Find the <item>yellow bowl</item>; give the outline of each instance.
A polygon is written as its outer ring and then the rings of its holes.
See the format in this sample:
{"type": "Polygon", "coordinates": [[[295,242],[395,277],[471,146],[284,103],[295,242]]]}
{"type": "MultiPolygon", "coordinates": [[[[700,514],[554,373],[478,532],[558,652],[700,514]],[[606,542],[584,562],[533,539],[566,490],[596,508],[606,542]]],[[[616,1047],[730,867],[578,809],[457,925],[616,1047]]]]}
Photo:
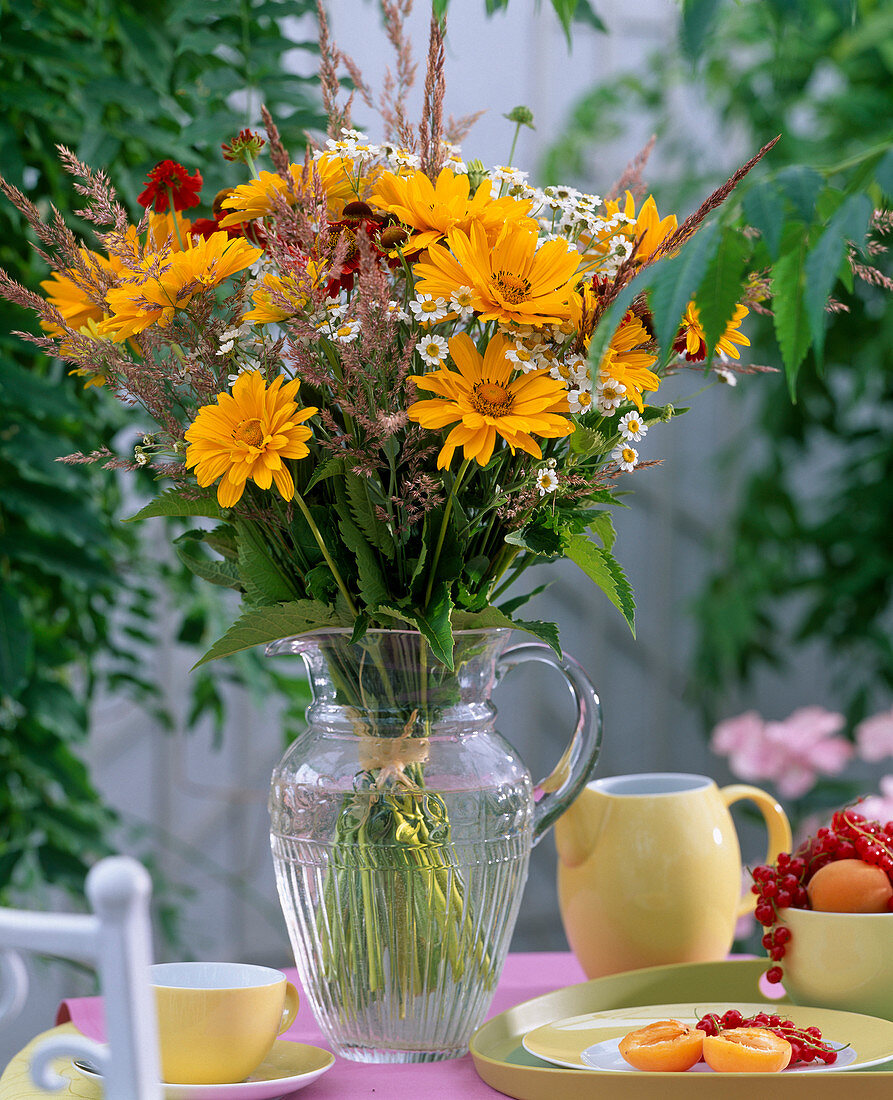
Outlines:
{"type": "Polygon", "coordinates": [[[793,1001],[800,1005],[851,1011],[893,1020],[893,913],[869,914],[821,912],[786,908],[780,916],[792,933],[782,962],[784,986],[793,1001]]]}

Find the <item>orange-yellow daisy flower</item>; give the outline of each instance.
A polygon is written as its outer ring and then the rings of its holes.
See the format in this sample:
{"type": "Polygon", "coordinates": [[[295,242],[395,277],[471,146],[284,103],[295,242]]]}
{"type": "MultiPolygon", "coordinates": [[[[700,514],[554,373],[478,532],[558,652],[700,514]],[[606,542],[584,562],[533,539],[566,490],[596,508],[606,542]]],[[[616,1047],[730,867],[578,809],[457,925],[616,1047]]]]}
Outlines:
{"type": "MultiPolygon", "coordinates": [[[[216,286],[232,275],[248,267],[262,256],[262,250],[241,239],[232,239],[223,231],[206,238],[193,238],[192,246],[186,250],[158,256],[155,265],[157,270],[143,281],[123,283],[107,292],[106,299],[110,315],[99,327],[99,333],[119,342],[155,323],[163,328],[169,324],[176,310],[184,308],[196,294],[216,286]]],[[[151,266],[148,254],[144,261],[151,266]]]]}
{"type": "Polygon", "coordinates": [[[468,234],[471,223],[476,220],[483,228],[489,241],[494,242],[507,221],[535,231],[536,225],[528,216],[532,203],[528,200],[519,200],[509,197],[492,197],[492,181],[484,179],[471,198],[468,175],[454,173],[445,166],[433,185],[425,173],[417,171],[403,176],[388,172],[380,176],[368,201],[384,211],[396,215],[402,223],[413,231],[402,250],[405,254],[414,254],[443,239],[451,229],[459,229],[468,234]]]}
{"type": "Polygon", "coordinates": [[[549,323],[561,323],[570,317],[579,255],[562,239],[547,241],[537,250],[537,234],[514,223],[507,224],[491,247],[483,226],[473,221],[468,234],[454,228],[448,235],[449,250],[441,245],[431,244],[426,259],[415,264],[413,269],[417,277],[416,291],[449,300],[453,294],[466,287],[470,288],[473,308],[482,320],[496,320],[504,324],[540,326],[549,323]]]}
{"type": "Polygon", "coordinates": [[[652,340],[642,322],[632,311],[628,311],[614,333],[609,346],[605,351],[599,366],[599,380],[612,379],[625,387],[626,396],[632,400],[640,411],[643,407],[643,393],[656,391],[661,379],[649,369],[659,358],[642,347],[652,340]]]}
{"type": "MultiPolygon", "coordinates": [[[[46,300],[58,310],[71,329],[79,331],[91,322],[100,322],[105,315],[102,306],[92,299],[84,284],[84,277],[72,267],[65,272],[53,272],[49,278],[39,284],[45,292],[46,300]]],[[[89,275],[90,281],[99,284],[102,273],[114,274],[114,266],[110,260],[98,253],[82,248],[79,253],[89,275]]],[[[54,335],[62,335],[63,331],[59,326],[41,322],[43,328],[54,335]]]]}
{"type": "Polygon", "coordinates": [[[636,262],[640,264],[649,258],[656,250],[677,228],[677,217],[672,214],[660,218],[654,198],[650,194],[636,214],[635,200],[630,192],[626,190],[623,208],[618,200],[606,200],[604,204],[606,221],[621,212],[630,220],[614,228],[605,230],[582,243],[585,258],[597,264],[611,256],[618,241],[631,242],[642,238],[636,254],[636,262]]]}
{"type": "Polygon", "coordinates": [[[311,428],[301,423],[319,411],[314,407],[300,408],[294,399],[299,387],[299,380],[287,381],[280,375],[267,387],[260,372],[256,370],[240,374],[233,385],[232,394],[217,394],[216,404],[203,405],[185,435],[187,441],[186,468],[193,469],[199,485],[206,488],[218,478],[217,499],[221,507],[230,508],[241,499],[248,479],[252,480],[262,489],[269,489],[273,483],[285,501],[293,499],[295,491],[293,479],[283,459],[301,459],[310,452],[305,442],[312,436],[311,428]]]}
{"type": "MultiPolygon", "coordinates": [[[[703,361],[706,357],[706,348],[705,333],[699,318],[699,311],[694,301],[688,304],[676,341],[673,348],[690,361],[703,361]]],[[[721,353],[738,360],[741,356],[737,346],[750,346],[750,341],[739,329],[741,323],[750,311],[745,306],[739,303],[715,346],[715,353],[721,353]]]]}
{"type": "MultiPolygon", "coordinates": [[[[332,221],[340,217],[345,203],[356,200],[365,181],[356,179],[350,174],[354,163],[348,158],[332,154],[325,154],[312,163],[306,174],[303,164],[290,164],[289,169],[295,192],[299,194],[313,184],[313,168],[317,172],[328,203],[328,216],[332,221]]],[[[276,173],[261,170],[256,178],[235,188],[222,202],[223,209],[231,211],[218,222],[223,229],[273,214],[277,207],[277,196],[293,204],[295,200],[289,191],[289,183],[276,173]]]]}
{"type": "Polygon", "coordinates": [[[497,436],[501,436],[513,452],[518,448],[538,458],[543,455],[532,435],[555,438],[570,434],[575,428],[569,417],[566,391],[563,382],[550,377],[546,370],[521,374],[513,379],[514,364],[506,357],[507,336],[499,334],[491,339],[482,357],[467,333],[460,333],[449,339],[449,352],[459,372],[443,368],[424,375],[411,377],[418,387],[439,394],[438,398],[416,401],[406,410],[410,419],[429,429],[439,429],[458,421],[447,437],[437,459],[437,468],[448,469],[457,447],[461,446],[466,459],[475,459],[480,466],[485,466],[493,454],[497,436]]]}
{"type": "Polygon", "coordinates": [[[311,286],[319,286],[322,280],[321,266],[312,261],[308,261],[306,276],[265,274],[261,282],[252,292],[253,309],[242,316],[242,322],[257,324],[277,323],[290,317],[303,310],[310,300],[309,294],[311,286]]]}

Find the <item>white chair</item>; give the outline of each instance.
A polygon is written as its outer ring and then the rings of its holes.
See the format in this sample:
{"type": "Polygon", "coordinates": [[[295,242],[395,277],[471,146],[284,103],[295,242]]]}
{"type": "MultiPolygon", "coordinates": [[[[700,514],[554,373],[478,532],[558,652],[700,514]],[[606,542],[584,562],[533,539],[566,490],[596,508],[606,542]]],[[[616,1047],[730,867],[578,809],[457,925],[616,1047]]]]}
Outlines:
{"type": "Polygon", "coordinates": [[[69,1083],[53,1069],[53,1060],[62,1057],[88,1060],[102,1073],[105,1100],[162,1100],[155,1006],[149,975],[152,954],[149,909],[151,879],[143,866],[129,857],[110,857],[97,863],[87,875],[86,890],[92,914],[59,914],[0,908],[0,1019],[19,1012],[26,998],[28,981],[24,963],[14,948],[67,957],[92,964],[98,972],[105,1008],[107,1046],[82,1036],[49,1037],[35,1047],[30,1072],[36,1086],[54,1092],[69,1083]]]}

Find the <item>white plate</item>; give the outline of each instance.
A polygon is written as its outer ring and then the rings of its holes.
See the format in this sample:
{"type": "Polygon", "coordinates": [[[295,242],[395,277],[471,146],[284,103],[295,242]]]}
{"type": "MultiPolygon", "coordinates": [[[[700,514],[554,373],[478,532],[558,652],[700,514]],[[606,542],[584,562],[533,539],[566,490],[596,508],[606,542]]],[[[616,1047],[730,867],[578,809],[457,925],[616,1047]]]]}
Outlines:
{"type": "MultiPolygon", "coordinates": [[[[320,1047],[277,1039],[270,1053],[258,1069],[244,1081],[230,1084],[164,1084],[165,1100],[277,1100],[307,1086],[334,1065],[334,1055],[320,1047]]],[[[101,1076],[95,1069],[75,1060],[74,1067],[84,1078],[101,1081],[101,1076]]]]}
{"type": "MultiPolygon", "coordinates": [[[[531,1030],[522,1039],[523,1048],[535,1056],[556,1065],[602,1072],[638,1072],[621,1058],[617,1049],[620,1039],[629,1032],[663,1019],[677,1019],[693,1027],[707,1012],[721,1015],[730,1007],[735,1007],[745,1016],[768,1010],[765,1003],[724,1005],[688,1002],[680,1004],[641,1006],[596,1012],[565,1018],[531,1030]]],[[[893,1060],[893,1022],[872,1017],[825,1009],[816,1009],[784,1004],[775,1010],[801,1028],[815,1025],[821,1029],[823,1039],[838,1050],[838,1059],[832,1064],[800,1063],[784,1071],[786,1074],[855,1068],[859,1069],[893,1060]]],[[[714,1072],[701,1062],[687,1072],[714,1072]]]]}

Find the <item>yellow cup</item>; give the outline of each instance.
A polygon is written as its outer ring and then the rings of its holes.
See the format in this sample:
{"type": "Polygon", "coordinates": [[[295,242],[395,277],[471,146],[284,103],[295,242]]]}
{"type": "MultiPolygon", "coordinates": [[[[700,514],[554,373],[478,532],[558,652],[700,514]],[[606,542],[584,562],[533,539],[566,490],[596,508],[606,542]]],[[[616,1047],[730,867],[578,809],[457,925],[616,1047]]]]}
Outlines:
{"type": "Polygon", "coordinates": [[[636,968],[725,958],[732,944],[737,917],[753,908],[755,897],[750,893],[742,894],[740,847],[728,806],[741,798],[755,802],[763,815],[769,832],[768,859],[791,847],[791,832],[785,813],[772,796],[752,786],[736,785],[719,789],[709,777],[676,773],[648,773],[592,781],[555,825],[560,910],[569,944],[590,978],[636,968]]]}
{"type": "Polygon", "coordinates": [[[242,1081],[260,1065],[271,1049],[276,1038],[292,1024],[298,1009],[298,992],[279,970],[248,964],[211,962],[159,963],[150,969],[156,1000],[162,1073],[165,1084],[222,1084],[242,1081]]]}

